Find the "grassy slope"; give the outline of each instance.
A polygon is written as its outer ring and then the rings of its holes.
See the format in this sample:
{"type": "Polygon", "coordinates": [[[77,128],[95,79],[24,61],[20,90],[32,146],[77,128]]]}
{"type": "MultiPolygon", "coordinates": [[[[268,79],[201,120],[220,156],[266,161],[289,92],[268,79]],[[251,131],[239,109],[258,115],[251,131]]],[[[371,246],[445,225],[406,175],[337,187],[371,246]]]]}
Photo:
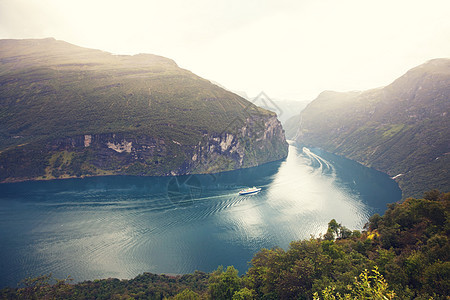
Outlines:
{"type": "Polygon", "coordinates": [[[220,132],[235,115],[242,114],[247,102],[238,96],[220,88],[186,70],[180,69],[172,60],[152,55],[118,56],[100,51],[81,48],[60,41],[46,40],[0,40],[0,123],[3,125],[0,130],[0,151],[12,145],[18,145],[45,137],[60,136],[70,136],[87,133],[122,132],[139,132],[167,136],[166,131],[180,132],[180,138],[187,138],[192,135],[197,135],[203,130],[220,132]]]}
{"type": "Polygon", "coordinates": [[[450,119],[448,115],[450,111],[450,60],[442,59],[432,61],[413,69],[387,87],[363,92],[338,93],[334,92],[324,92],[302,112],[300,135],[297,140],[301,144],[316,146],[340,154],[392,175],[405,174],[397,178],[405,196],[417,196],[424,190],[436,188],[446,191],[450,190],[449,172],[450,166],[450,119]]]}
{"type": "MultiPolygon", "coordinates": [[[[54,139],[87,134],[126,133],[127,137],[148,136],[173,140],[184,145],[196,145],[205,133],[218,134],[229,128],[230,122],[237,117],[243,120],[252,114],[264,117],[273,116],[271,112],[250,105],[248,101],[209,82],[184,69],[179,68],[172,60],[155,55],[145,54],[130,56],[113,55],[105,52],[78,47],[65,42],[52,39],[42,40],[0,40],[0,164],[10,164],[11,158],[15,163],[29,164],[28,173],[31,169],[42,170],[30,177],[45,176],[43,169],[50,166],[54,169],[50,154],[45,156],[39,147],[47,141],[54,139]],[[28,161],[27,156],[36,156],[28,161]]],[[[100,171],[92,170],[93,174],[104,174],[100,171]]]]}

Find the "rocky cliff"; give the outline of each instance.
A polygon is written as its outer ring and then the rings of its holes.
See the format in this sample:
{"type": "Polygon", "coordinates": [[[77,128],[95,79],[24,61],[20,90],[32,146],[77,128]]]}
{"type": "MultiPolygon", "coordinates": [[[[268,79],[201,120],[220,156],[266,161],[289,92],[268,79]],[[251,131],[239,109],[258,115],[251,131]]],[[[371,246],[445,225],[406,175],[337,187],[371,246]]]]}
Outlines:
{"type": "Polygon", "coordinates": [[[296,141],[303,145],[318,147],[331,152],[342,155],[388,174],[398,182],[404,197],[421,196],[423,192],[435,188],[445,192],[450,190],[450,120],[450,59],[436,59],[412,69],[388,86],[362,92],[341,93],[328,91],[321,94],[300,114],[296,141]]]}
{"type": "Polygon", "coordinates": [[[288,148],[281,125],[275,114],[257,107],[244,99],[178,67],[172,60],[152,55],[119,56],[96,50],[86,49],[51,39],[39,40],[0,40],[0,182],[36,179],[46,179],[119,174],[142,175],[174,175],[217,172],[255,166],[286,157],[288,148]]]}

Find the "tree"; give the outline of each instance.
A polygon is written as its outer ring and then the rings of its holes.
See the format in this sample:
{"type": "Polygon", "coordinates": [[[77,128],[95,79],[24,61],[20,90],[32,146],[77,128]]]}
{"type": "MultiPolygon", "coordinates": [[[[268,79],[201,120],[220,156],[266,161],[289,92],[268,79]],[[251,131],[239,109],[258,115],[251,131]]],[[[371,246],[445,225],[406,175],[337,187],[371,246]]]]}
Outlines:
{"type": "Polygon", "coordinates": [[[332,219],[328,224],[328,228],[327,233],[329,232],[333,234],[334,237],[337,237],[339,233],[340,227],[341,225],[337,223],[338,222],[334,219],[332,219]]]}
{"type": "Polygon", "coordinates": [[[51,273],[47,275],[42,275],[35,278],[28,278],[22,281],[21,284],[23,287],[19,288],[17,292],[19,298],[30,299],[49,299],[66,298],[72,292],[73,286],[68,283],[73,280],[70,276],[65,279],[54,279],[51,273]],[[52,281],[57,283],[51,283],[52,281]]]}
{"type": "Polygon", "coordinates": [[[427,200],[433,201],[437,201],[439,198],[441,194],[437,189],[433,189],[433,190],[425,192],[423,198],[427,200]]]}
{"type": "MultiPolygon", "coordinates": [[[[350,299],[362,299],[383,300],[392,299],[396,296],[395,292],[388,290],[388,284],[385,280],[383,276],[379,272],[376,266],[372,271],[372,275],[370,275],[367,269],[365,270],[359,275],[359,279],[355,277],[355,281],[353,285],[348,286],[349,292],[342,295],[338,292],[335,292],[335,286],[330,286],[326,288],[322,291],[323,300],[350,299]]],[[[318,300],[322,298],[320,298],[317,292],[314,295],[314,300],[318,300]]]]}
{"type": "Polygon", "coordinates": [[[352,231],[344,226],[340,224],[334,219],[333,219],[328,223],[328,227],[327,232],[324,236],[324,239],[330,241],[335,239],[336,238],[344,238],[342,239],[348,238],[352,236],[352,231]]]}
{"type": "Polygon", "coordinates": [[[240,290],[234,293],[232,300],[251,300],[255,299],[255,292],[252,290],[245,287],[240,290]]]}
{"type": "MultiPolygon", "coordinates": [[[[368,228],[370,232],[378,228],[381,220],[382,220],[382,217],[377,213],[373,215],[369,218],[368,228]]],[[[366,225],[365,228],[367,225],[366,223],[366,225]]]]}
{"type": "Polygon", "coordinates": [[[214,272],[210,278],[209,290],[209,294],[212,299],[232,299],[235,292],[240,290],[241,286],[241,279],[238,275],[238,271],[232,266],[227,267],[226,271],[223,273],[223,267],[219,265],[219,268],[214,272]]]}
{"type": "Polygon", "coordinates": [[[199,300],[200,298],[200,296],[196,293],[188,289],[185,289],[180,293],[176,295],[173,299],[176,300],[199,300]]]}

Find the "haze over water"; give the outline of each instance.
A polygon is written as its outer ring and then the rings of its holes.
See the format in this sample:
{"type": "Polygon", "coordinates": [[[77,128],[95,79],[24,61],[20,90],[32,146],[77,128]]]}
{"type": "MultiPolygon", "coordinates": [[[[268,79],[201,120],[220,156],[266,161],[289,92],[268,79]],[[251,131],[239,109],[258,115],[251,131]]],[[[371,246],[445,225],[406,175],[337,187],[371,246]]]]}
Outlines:
{"type": "Polygon", "coordinates": [[[249,169],[218,174],[171,177],[143,177],[121,176],[20,183],[0,185],[0,287],[14,286],[25,277],[51,273],[58,279],[70,275],[77,281],[99,278],[131,278],[143,272],[179,274],[199,270],[209,272],[221,265],[234,265],[241,273],[245,272],[252,257],[259,249],[279,246],[286,249],[290,241],[317,236],[326,231],[327,223],[333,218],[350,229],[361,229],[374,212],[383,213],[387,204],[400,200],[401,192],[396,183],[386,175],[343,158],[318,150],[300,149],[290,145],[288,159],[249,169]],[[262,191],[256,195],[238,196],[239,189],[252,186],[262,187],[262,191]]]}

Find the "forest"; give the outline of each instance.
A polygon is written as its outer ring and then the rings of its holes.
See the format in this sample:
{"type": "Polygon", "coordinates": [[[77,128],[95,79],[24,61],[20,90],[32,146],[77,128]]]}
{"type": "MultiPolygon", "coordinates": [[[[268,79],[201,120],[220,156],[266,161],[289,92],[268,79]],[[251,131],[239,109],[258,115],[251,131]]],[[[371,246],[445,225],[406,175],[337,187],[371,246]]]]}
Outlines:
{"type": "Polygon", "coordinates": [[[400,203],[389,204],[383,216],[376,214],[370,218],[363,231],[351,230],[333,219],[329,222],[327,232],[321,236],[292,242],[287,250],[279,248],[263,249],[256,253],[249,264],[249,270],[241,276],[233,266],[224,267],[220,266],[212,273],[196,272],[189,274],[173,276],[144,273],[130,280],[108,279],[89,281],[73,284],[70,277],[63,279],[54,279],[50,274],[24,280],[15,288],[5,288],[0,291],[0,299],[447,299],[450,294],[450,264],[449,260],[450,246],[448,238],[450,230],[449,221],[450,194],[433,190],[425,193],[422,199],[409,198],[400,203]]]}

